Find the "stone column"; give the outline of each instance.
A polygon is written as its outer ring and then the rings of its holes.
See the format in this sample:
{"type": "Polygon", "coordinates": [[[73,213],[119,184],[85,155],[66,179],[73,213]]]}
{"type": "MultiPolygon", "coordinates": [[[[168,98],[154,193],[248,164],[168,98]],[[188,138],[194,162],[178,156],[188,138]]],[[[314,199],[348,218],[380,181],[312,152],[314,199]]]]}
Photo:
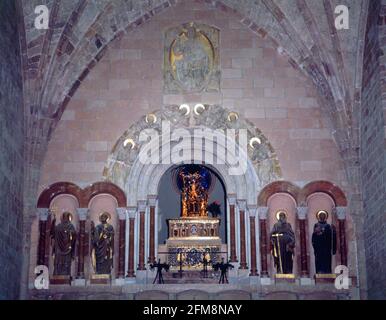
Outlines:
{"type": "Polygon", "coordinates": [[[230,258],[230,262],[238,262],[236,251],[236,238],[235,217],[235,211],[236,199],[235,195],[228,195],[228,200],[230,207],[230,258]]]}
{"type": "Polygon", "coordinates": [[[128,209],[129,225],[129,241],[128,262],[128,268],[127,277],[133,277],[135,276],[134,271],[134,253],[135,233],[135,223],[136,207],[129,207],[128,209]]]}
{"type": "Polygon", "coordinates": [[[138,205],[139,215],[139,255],[138,266],[137,270],[146,270],[145,263],[145,223],[146,205],[146,201],[139,201],[138,205]]]}
{"type": "Polygon", "coordinates": [[[152,263],[156,261],[155,252],[155,213],[157,197],[156,195],[153,195],[148,197],[148,202],[150,207],[149,226],[149,252],[148,263],[152,263]]]}
{"type": "Polygon", "coordinates": [[[248,207],[250,222],[250,249],[251,253],[250,268],[250,276],[258,276],[257,269],[256,247],[256,227],[255,223],[257,207],[255,206],[250,206],[248,207]]]}
{"type": "Polygon", "coordinates": [[[85,244],[86,230],[86,222],[89,210],[88,208],[77,208],[77,214],[79,218],[78,244],[78,257],[77,274],[76,278],[81,280],[85,278],[84,270],[85,260],[85,248],[86,242],[85,244]]]}
{"type": "Polygon", "coordinates": [[[246,269],[248,268],[246,258],[246,230],[245,219],[246,201],[244,200],[238,200],[237,202],[239,209],[239,215],[240,223],[239,221],[240,227],[240,265],[239,269],[246,269]]]}
{"type": "Polygon", "coordinates": [[[259,207],[258,210],[260,229],[260,245],[261,267],[261,277],[268,277],[268,265],[267,260],[268,250],[267,221],[268,211],[268,207],[259,207]]]}
{"type": "Polygon", "coordinates": [[[116,208],[116,211],[119,218],[119,241],[118,262],[118,270],[117,277],[120,278],[124,278],[125,272],[125,243],[126,221],[126,208],[116,208]]]}
{"type": "Polygon", "coordinates": [[[339,231],[339,242],[340,248],[339,246],[341,261],[340,265],[348,266],[347,255],[346,234],[345,226],[346,214],[346,207],[336,207],[335,210],[334,210],[338,219],[339,227],[338,225],[339,231]]]}
{"type": "Polygon", "coordinates": [[[37,265],[44,265],[48,267],[50,267],[48,265],[49,247],[47,253],[47,245],[50,234],[49,233],[49,224],[48,220],[50,213],[48,208],[40,208],[37,210],[37,214],[39,219],[39,241],[37,253],[37,265]]]}
{"type": "Polygon", "coordinates": [[[306,220],[308,208],[306,207],[298,207],[297,210],[297,214],[299,222],[300,236],[300,251],[301,273],[301,277],[304,278],[308,278],[309,276],[308,260],[307,253],[307,248],[306,227],[306,220]]]}

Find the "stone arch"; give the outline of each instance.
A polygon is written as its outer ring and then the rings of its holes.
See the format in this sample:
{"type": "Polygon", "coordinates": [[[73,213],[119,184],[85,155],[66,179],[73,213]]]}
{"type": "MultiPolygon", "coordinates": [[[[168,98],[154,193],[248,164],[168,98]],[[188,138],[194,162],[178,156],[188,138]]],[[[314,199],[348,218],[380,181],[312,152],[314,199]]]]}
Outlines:
{"type": "Polygon", "coordinates": [[[188,290],[177,293],[176,298],[178,300],[209,300],[209,293],[201,290],[190,289],[188,290]]]}
{"type": "Polygon", "coordinates": [[[290,195],[296,202],[298,198],[300,193],[300,188],[294,184],[290,182],[286,181],[275,181],[268,185],[263,188],[258,196],[258,205],[262,207],[266,207],[268,203],[269,198],[273,195],[277,193],[286,193],[290,195]]]}
{"type": "Polygon", "coordinates": [[[39,196],[37,204],[37,208],[49,208],[50,205],[53,199],[60,195],[64,194],[68,194],[74,196],[77,200],[80,206],[83,204],[82,189],[74,183],[66,182],[58,182],[51,185],[44,190],[39,196]]]}
{"type": "Polygon", "coordinates": [[[332,183],[328,181],[315,181],[306,185],[301,191],[299,195],[299,203],[305,201],[312,194],[318,192],[322,192],[328,194],[334,201],[336,206],[343,207],[347,207],[347,199],[344,192],[339,187],[332,183]]]}
{"type": "Polygon", "coordinates": [[[251,300],[251,296],[252,297],[250,292],[242,290],[229,290],[221,292],[220,292],[216,295],[215,299],[218,300],[251,300]]]}
{"type": "Polygon", "coordinates": [[[146,291],[139,292],[135,294],[134,299],[135,300],[169,300],[169,294],[166,292],[158,290],[144,290],[146,291]]]}
{"type": "Polygon", "coordinates": [[[122,189],[119,188],[119,187],[112,183],[108,182],[96,182],[98,183],[93,183],[93,184],[84,189],[83,194],[84,204],[88,205],[93,198],[98,195],[103,194],[108,194],[115,198],[117,202],[118,207],[122,207],[120,208],[126,207],[127,199],[126,201],[126,196],[122,189]]]}
{"type": "MultiPolygon", "coordinates": [[[[237,117],[230,121],[229,117],[231,111],[216,105],[214,106],[205,106],[205,111],[199,115],[181,113],[178,106],[168,106],[151,114],[156,121],[149,124],[146,116],[133,125],[119,138],[110,155],[104,173],[106,180],[111,181],[121,187],[127,194],[129,206],[135,206],[139,200],[146,200],[149,194],[157,194],[159,182],[162,176],[171,166],[168,154],[162,154],[158,164],[142,164],[140,158],[144,145],[139,138],[142,131],[151,129],[158,134],[161,140],[152,140],[154,150],[160,151],[170,143],[170,137],[162,131],[162,121],[169,121],[172,130],[189,130],[189,134],[193,134],[193,130],[218,129],[220,139],[213,139],[213,150],[204,149],[207,155],[216,159],[218,163],[209,164],[204,161],[194,161],[197,154],[203,150],[202,145],[190,146],[191,158],[186,161],[207,165],[216,171],[222,176],[228,194],[236,194],[239,199],[247,200],[248,204],[256,205],[257,201],[256,196],[263,186],[272,182],[281,176],[281,171],[277,157],[272,146],[262,132],[248,121],[237,117]],[[247,163],[245,172],[240,175],[230,175],[228,171],[232,169],[232,163],[235,159],[235,152],[230,152],[227,148],[224,132],[229,129],[244,129],[247,135],[247,141],[253,142],[252,138],[256,138],[260,143],[257,147],[249,145],[246,150],[240,150],[247,163]],[[126,148],[129,143],[132,148],[126,148]]],[[[179,152],[173,151],[171,157],[179,152]]],[[[236,146],[240,145],[233,140],[236,146]]]]}

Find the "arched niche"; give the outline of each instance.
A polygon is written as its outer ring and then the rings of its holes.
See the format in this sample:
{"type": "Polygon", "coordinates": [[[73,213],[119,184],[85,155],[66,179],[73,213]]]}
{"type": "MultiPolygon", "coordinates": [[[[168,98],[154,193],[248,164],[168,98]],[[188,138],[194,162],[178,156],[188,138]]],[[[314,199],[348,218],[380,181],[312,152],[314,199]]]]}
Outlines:
{"type": "Polygon", "coordinates": [[[307,242],[307,246],[309,249],[309,258],[310,264],[309,269],[311,278],[313,278],[316,273],[315,264],[315,257],[314,250],[312,244],[312,236],[314,228],[314,225],[318,222],[317,217],[317,213],[322,210],[328,212],[328,218],[327,222],[335,227],[336,231],[337,241],[337,250],[336,255],[332,255],[332,272],[337,264],[337,256],[339,253],[339,243],[337,218],[334,213],[335,203],[334,199],[328,194],[323,192],[317,192],[308,196],[306,200],[307,205],[308,209],[307,217],[308,225],[308,232],[306,232],[307,242]]]}
{"type": "MultiPolygon", "coordinates": [[[[276,215],[280,211],[285,211],[287,214],[287,222],[291,224],[292,230],[294,231],[296,239],[296,243],[295,252],[293,258],[293,274],[299,274],[298,270],[300,251],[300,247],[298,230],[297,225],[297,205],[296,200],[288,193],[281,192],[273,194],[269,197],[267,201],[268,209],[267,220],[268,228],[267,233],[268,231],[268,247],[270,247],[270,234],[272,230],[274,225],[277,221],[276,215]]],[[[274,265],[274,260],[270,252],[268,252],[268,271],[270,275],[276,275],[276,269],[274,265]]]]}
{"type": "MultiPolygon", "coordinates": [[[[51,230],[55,218],[55,226],[61,223],[63,213],[68,212],[71,214],[72,218],[71,222],[74,226],[77,233],[79,229],[79,217],[77,212],[77,208],[79,208],[79,203],[77,198],[72,194],[60,194],[50,201],[49,208],[51,215],[50,220],[49,218],[50,225],[47,226],[49,231],[51,230]]],[[[53,248],[51,238],[49,242],[51,244],[49,247],[49,268],[50,276],[52,276],[54,271],[54,265],[53,248]]],[[[74,261],[71,265],[71,275],[76,275],[76,264],[74,261]]],[[[50,237],[49,233],[47,236],[50,237]]],[[[78,244],[76,242],[76,247],[78,244]]]]}
{"type": "MultiPolygon", "coordinates": [[[[181,196],[178,190],[173,187],[173,171],[182,166],[174,166],[165,172],[165,173],[161,178],[158,189],[158,245],[163,245],[165,240],[168,238],[167,227],[167,219],[174,218],[179,218],[181,213],[181,196]]],[[[218,217],[221,219],[220,230],[220,238],[222,239],[222,243],[227,244],[227,232],[226,228],[227,224],[227,201],[226,194],[227,196],[225,185],[220,174],[213,169],[207,166],[203,166],[211,172],[213,181],[213,188],[209,195],[208,205],[215,201],[220,202],[221,216],[218,217]]]]}
{"type": "Polygon", "coordinates": [[[91,244],[91,223],[92,221],[96,227],[100,222],[99,218],[102,213],[107,212],[111,218],[108,223],[112,225],[114,229],[114,255],[113,268],[111,274],[113,280],[115,277],[118,264],[119,240],[119,218],[116,211],[118,207],[118,202],[116,198],[109,194],[98,194],[91,199],[88,205],[89,213],[89,218],[86,225],[86,229],[89,233],[90,245],[89,255],[85,258],[85,275],[86,279],[95,273],[92,265],[91,256],[92,249],[91,244]]]}

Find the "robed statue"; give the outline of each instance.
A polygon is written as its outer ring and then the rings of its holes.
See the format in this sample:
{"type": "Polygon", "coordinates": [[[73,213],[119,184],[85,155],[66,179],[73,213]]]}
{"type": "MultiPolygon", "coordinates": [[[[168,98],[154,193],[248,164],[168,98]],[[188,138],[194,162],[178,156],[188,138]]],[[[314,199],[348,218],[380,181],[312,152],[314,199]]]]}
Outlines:
{"type": "Polygon", "coordinates": [[[312,237],[312,244],[314,249],[316,273],[319,274],[331,274],[332,270],[331,266],[332,256],[336,254],[336,231],[334,226],[327,223],[328,215],[327,211],[318,211],[317,216],[318,222],[314,226],[312,237]]]}
{"type": "Polygon", "coordinates": [[[56,219],[52,220],[51,228],[50,232],[53,243],[53,249],[52,253],[54,258],[54,275],[67,276],[71,276],[71,267],[72,261],[75,256],[76,232],[75,228],[71,222],[72,216],[70,212],[64,212],[61,218],[61,222],[56,226],[56,219]]]}
{"type": "Polygon", "coordinates": [[[102,213],[99,218],[100,224],[95,227],[93,221],[91,224],[91,233],[92,255],[92,261],[94,269],[96,274],[101,274],[105,275],[110,274],[113,267],[114,243],[114,230],[113,226],[108,223],[110,216],[108,213],[102,213]]]}
{"type": "Polygon", "coordinates": [[[293,274],[293,259],[295,244],[295,235],[292,228],[290,223],[287,222],[287,214],[283,211],[279,211],[276,216],[278,220],[278,222],[274,224],[274,226],[270,234],[271,246],[271,251],[273,256],[276,269],[278,274],[293,274]]]}

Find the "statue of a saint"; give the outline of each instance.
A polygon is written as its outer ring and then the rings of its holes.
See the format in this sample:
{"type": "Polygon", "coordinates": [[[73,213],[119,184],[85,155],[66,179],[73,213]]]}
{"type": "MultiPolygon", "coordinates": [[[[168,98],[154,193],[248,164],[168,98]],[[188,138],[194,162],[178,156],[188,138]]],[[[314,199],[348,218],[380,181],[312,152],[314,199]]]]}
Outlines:
{"type": "Polygon", "coordinates": [[[319,274],[331,274],[332,270],[331,265],[332,255],[336,255],[336,234],[335,227],[327,223],[328,215],[327,211],[318,211],[317,216],[318,222],[314,226],[312,237],[312,244],[314,249],[316,273],[319,274]]]}
{"type": "Polygon", "coordinates": [[[75,255],[76,232],[75,228],[71,222],[72,216],[70,212],[64,212],[61,218],[61,222],[56,226],[56,219],[53,220],[51,227],[51,238],[53,241],[53,249],[52,253],[54,257],[54,275],[58,275],[71,276],[71,265],[75,255]]]}
{"type": "Polygon", "coordinates": [[[91,228],[92,257],[93,264],[96,274],[110,274],[113,267],[114,243],[114,231],[113,226],[108,223],[110,216],[107,212],[101,214],[99,219],[101,223],[95,227],[93,221],[91,228]]]}
{"type": "Polygon", "coordinates": [[[278,222],[274,226],[272,230],[270,235],[271,243],[271,251],[274,258],[275,266],[278,274],[292,274],[293,270],[293,259],[295,244],[295,235],[292,229],[291,224],[287,222],[287,214],[283,211],[278,211],[277,216],[278,222]]]}

